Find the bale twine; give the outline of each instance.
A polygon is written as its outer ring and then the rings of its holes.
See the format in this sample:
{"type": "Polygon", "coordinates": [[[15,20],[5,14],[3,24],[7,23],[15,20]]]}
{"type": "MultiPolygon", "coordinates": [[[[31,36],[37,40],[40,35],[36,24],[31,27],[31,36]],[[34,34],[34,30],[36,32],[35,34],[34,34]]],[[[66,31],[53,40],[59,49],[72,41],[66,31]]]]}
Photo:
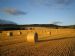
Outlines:
{"type": "Polygon", "coordinates": [[[31,42],[34,43],[38,41],[38,34],[36,32],[32,33],[32,32],[28,34],[27,37],[27,42],[31,42]]]}

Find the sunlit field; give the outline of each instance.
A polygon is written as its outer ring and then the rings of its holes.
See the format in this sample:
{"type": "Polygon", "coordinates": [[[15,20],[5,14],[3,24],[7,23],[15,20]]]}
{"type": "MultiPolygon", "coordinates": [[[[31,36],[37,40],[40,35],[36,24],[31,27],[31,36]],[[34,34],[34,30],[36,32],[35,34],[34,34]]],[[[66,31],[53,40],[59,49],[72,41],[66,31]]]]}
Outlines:
{"type": "Polygon", "coordinates": [[[75,46],[75,38],[65,38],[67,39],[62,39],[56,40],[46,41],[38,42],[35,44],[25,43],[27,42],[22,43],[14,44],[6,46],[1,47],[0,54],[0,56],[74,56],[75,46]]]}
{"type": "Polygon", "coordinates": [[[13,44],[11,44],[5,45],[5,43],[1,44],[0,47],[0,56],[75,56],[75,35],[74,30],[73,32],[64,34],[60,34],[59,36],[59,34],[54,36],[45,37],[39,38],[37,42],[33,43],[28,42],[24,41],[24,38],[17,40],[20,41],[15,43],[15,39],[12,43],[11,40],[9,42],[13,44]]]}

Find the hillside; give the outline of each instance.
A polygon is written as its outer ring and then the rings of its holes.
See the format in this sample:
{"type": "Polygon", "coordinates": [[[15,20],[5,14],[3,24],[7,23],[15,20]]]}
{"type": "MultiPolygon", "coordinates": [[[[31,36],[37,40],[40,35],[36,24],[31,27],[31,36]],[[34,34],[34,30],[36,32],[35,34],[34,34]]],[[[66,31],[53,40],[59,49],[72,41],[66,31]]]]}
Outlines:
{"type": "Polygon", "coordinates": [[[51,24],[35,24],[23,25],[11,24],[0,24],[0,30],[25,30],[26,28],[26,31],[28,27],[32,27],[30,28],[35,27],[33,28],[38,27],[42,27],[49,28],[53,28],[57,29],[60,28],[58,29],[62,28],[66,28],[75,29],[75,25],[63,26],[51,24]]]}

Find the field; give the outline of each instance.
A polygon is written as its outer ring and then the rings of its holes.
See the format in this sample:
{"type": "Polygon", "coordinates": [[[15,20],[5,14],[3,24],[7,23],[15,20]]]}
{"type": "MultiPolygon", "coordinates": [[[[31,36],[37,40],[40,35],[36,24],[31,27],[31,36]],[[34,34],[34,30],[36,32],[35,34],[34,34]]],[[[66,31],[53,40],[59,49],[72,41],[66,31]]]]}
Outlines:
{"type": "Polygon", "coordinates": [[[1,40],[0,43],[0,56],[75,56],[75,30],[70,31],[72,30],[68,31],[69,30],[64,31],[66,30],[62,31],[64,30],[57,32],[56,30],[56,33],[53,29],[51,32],[51,35],[46,37],[46,35],[45,37],[43,32],[43,35],[41,31],[42,37],[41,38],[39,37],[37,42],[32,43],[25,41],[25,40],[24,36],[25,38],[24,34],[23,36],[16,36],[15,38],[15,34],[13,37],[12,35],[11,38],[7,40],[5,39],[10,37],[11,36],[6,37],[0,39],[1,40]]]}
{"type": "Polygon", "coordinates": [[[0,52],[0,56],[75,56],[74,54],[75,48],[75,38],[73,37],[69,38],[67,38],[54,40],[46,41],[40,41],[35,44],[24,42],[22,43],[14,44],[6,46],[2,46],[0,49],[1,49],[0,52]]]}

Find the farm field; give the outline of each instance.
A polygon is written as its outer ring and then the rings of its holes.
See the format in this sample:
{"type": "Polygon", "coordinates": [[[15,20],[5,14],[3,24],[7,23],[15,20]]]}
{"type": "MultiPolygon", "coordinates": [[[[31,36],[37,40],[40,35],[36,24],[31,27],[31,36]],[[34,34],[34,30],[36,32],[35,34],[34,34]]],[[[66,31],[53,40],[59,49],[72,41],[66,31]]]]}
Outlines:
{"type": "Polygon", "coordinates": [[[75,52],[74,54],[75,50],[75,38],[74,37],[70,37],[68,38],[58,39],[47,41],[48,40],[36,42],[35,44],[30,43],[26,42],[14,44],[9,45],[5,46],[1,46],[0,49],[0,56],[75,56],[75,52]]]}

